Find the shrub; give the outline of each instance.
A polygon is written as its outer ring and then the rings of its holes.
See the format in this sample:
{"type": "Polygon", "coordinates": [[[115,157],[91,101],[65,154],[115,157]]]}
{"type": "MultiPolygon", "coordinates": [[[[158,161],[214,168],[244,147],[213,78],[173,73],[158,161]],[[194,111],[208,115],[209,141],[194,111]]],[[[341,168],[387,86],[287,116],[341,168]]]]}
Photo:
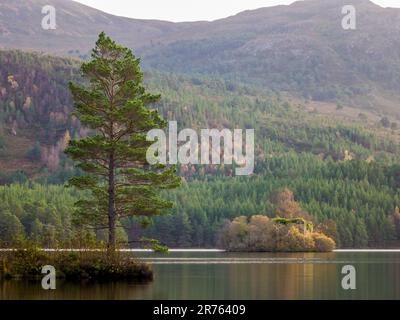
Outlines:
{"type": "Polygon", "coordinates": [[[124,254],[119,253],[111,254],[104,250],[76,252],[61,251],[51,252],[45,252],[36,248],[14,250],[3,254],[1,260],[0,276],[4,278],[22,278],[33,279],[42,277],[41,271],[43,266],[48,265],[54,266],[57,272],[57,277],[69,280],[97,280],[101,281],[116,280],[128,280],[149,281],[153,280],[153,273],[148,264],[141,263],[124,254]]]}
{"type": "Polygon", "coordinates": [[[314,241],[310,233],[305,235],[301,232],[300,232],[298,228],[294,226],[291,226],[285,236],[278,243],[277,251],[293,251],[297,252],[304,251],[314,251],[314,241]]]}
{"type": "Polygon", "coordinates": [[[248,238],[249,230],[247,222],[247,218],[243,216],[234,219],[227,227],[224,232],[225,241],[224,241],[227,246],[228,250],[234,251],[238,251],[245,250],[247,246],[249,240],[248,238]]]}
{"type": "Polygon", "coordinates": [[[325,252],[334,250],[336,246],[335,241],[332,239],[321,233],[313,233],[312,236],[314,240],[315,246],[315,251],[321,252],[325,252]]]}
{"type": "Polygon", "coordinates": [[[275,246],[276,246],[274,224],[267,216],[257,215],[251,217],[248,230],[249,234],[248,247],[253,248],[254,251],[270,251],[274,250],[275,246]]]}

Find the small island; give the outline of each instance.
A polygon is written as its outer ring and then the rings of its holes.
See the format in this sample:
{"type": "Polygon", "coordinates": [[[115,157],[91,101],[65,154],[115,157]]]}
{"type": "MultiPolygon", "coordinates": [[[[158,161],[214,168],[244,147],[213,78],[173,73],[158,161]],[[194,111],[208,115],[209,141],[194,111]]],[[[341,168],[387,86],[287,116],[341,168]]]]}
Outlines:
{"type": "Polygon", "coordinates": [[[118,281],[122,280],[140,282],[151,282],[153,279],[153,271],[149,265],[132,258],[128,255],[121,252],[116,251],[112,253],[104,249],[68,250],[45,250],[34,246],[22,248],[1,252],[0,257],[0,279],[9,280],[15,279],[38,280],[42,279],[44,275],[42,271],[45,266],[51,266],[55,269],[57,279],[62,279],[68,281],[118,281]]]}
{"type": "Polygon", "coordinates": [[[227,221],[222,228],[220,235],[220,247],[228,251],[243,252],[329,252],[335,249],[336,244],[334,239],[323,232],[334,234],[336,227],[329,222],[319,223],[315,229],[310,215],[301,209],[300,205],[294,200],[294,194],[286,188],[274,195],[272,201],[275,205],[275,209],[276,217],[270,218],[265,215],[254,215],[249,218],[245,216],[241,216],[237,217],[231,221],[227,221]]]}

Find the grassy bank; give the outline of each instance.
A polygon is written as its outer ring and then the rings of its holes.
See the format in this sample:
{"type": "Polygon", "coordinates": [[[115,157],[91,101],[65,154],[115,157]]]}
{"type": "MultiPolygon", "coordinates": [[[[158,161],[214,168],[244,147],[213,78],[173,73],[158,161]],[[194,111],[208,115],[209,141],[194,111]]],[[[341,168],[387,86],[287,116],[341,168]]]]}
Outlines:
{"type": "Polygon", "coordinates": [[[153,273],[149,265],[134,259],[126,254],[117,252],[111,255],[106,251],[64,252],[66,251],[45,252],[37,248],[30,248],[28,249],[21,249],[0,253],[0,279],[40,279],[44,276],[41,272],[43,267],[47,265],[55,266],[57,278],[74,281],[86,280],[99,281],[113,281],[122,280],[145,281],[153,281],[153,273]]]}

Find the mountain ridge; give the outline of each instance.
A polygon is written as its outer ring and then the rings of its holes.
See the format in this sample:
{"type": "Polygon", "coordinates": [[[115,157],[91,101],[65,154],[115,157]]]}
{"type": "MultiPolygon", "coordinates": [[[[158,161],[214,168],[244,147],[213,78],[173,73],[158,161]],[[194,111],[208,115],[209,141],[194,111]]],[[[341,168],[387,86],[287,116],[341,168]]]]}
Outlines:
{"type": "Polygon", "coordinates": [[[140,20],[114,16],[73,1],[59,0],[0,0],[0,47],[39,51],[88,59],[90,49],[101,31],[105,31],[118,42],[133,49],[141,58],[146,69],[190,75],[216,76],[257,85],[280,92],[284,92],[313,101],[326,101],[354,106],[364,109],[375,109],[378,114],[400,117],[400,112],[397,102],[400,97],[400,9],[383,8],[367,0],[357,0],[352,2],[356,8],[357,18],[357,30],[342,30],[341,21],[344,16],[341,11],[342,6],[348,4],[346,0],[315,0],[299,1],[287,6],[277,6],[244,11],[233,16],[209,22],[187,22],[177,23],[154,20],[140,20]],[[55,6],[57,13],[57,30],[43,30],[41,26],[41,7],[49,4],[55,6]]]}

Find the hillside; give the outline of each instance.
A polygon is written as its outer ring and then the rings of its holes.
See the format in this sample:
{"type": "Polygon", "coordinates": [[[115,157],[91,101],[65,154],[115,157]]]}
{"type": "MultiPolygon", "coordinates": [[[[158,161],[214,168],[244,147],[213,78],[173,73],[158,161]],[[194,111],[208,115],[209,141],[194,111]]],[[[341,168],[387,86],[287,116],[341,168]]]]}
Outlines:
{"type": "Polygon", "coordinates": [[[69,59],[58,58],[36,54],[27,54],[16,51],[0,51],[0,160],[0,169],[3,176],[20,171],[31,177],[37,174],[43,167],[53,171],[58,168],[66,136],[80,134],[80,125],[69,116],[72,108],[68,86],[68,81],[77,78],[77,62],[69,59]]]}
{"type": "Polygon", "coordinates": [[[104,13],[100,11],[69,0],[0,0],[0,46],[4,48],[32,49],[45,52],[77,54],[76,49],[86,55],[99,34],[103,30],[125,44],[131,46],[150,44],[150,40],[158,38],[176,30],[175,24],[170,22],[136,20],[117,17],[104,13]],[[41,24],[43,18],[42,9],[45,5],[50,5],[56,8],[56,15],[57,29],[49,31],[43,30],[41,24]]]}
{"type": "MultiPolygon", "coordinates": [[[[152,71],[145,74],[146,86],[152,91],[162,93],[161,102],[156,106],[167,120],[177,120],[180,128],[255,128],[256,158],[255,174],[250,177],[233,177],[231,166],[180,166],[179,170],[186,182],[182,188],[164,195],[176,203],[174,214],[156,218],[150,228],[144,231],[139,227],[140,220],[124,220],[124,236],[135,242],[141,235],[163,239],[170,246],[216,246],[218,231],[225,220],[241,215],[249,216],[259,213],[272,215],[274,207],[270,199],[273,193],[285,187],[289,187],[301,205],[321,228],[328,223],[338,244],[348,247],[385,244],[400,237],[400,217],[395,211],[400,202],[399,130],[384,127],[380,118],[368,111],[362,113],[351,108],[338,109],[327,104],[330,113],[321,112],[311,103],[288,101],[284,96],[258,87],[220,78],[200,76],[185,76],[152,71]]],[[[18,51],[0,51],[0,162],[1,168],[0,183],[5,184],[28,181],[26,185],[5,186],[0,191],[0,197],[4,200],[0,207],[0,227],[31,238],[39,237],[47,247],[54,245],[61,239],[67,244],[75,232],[70,228],[63,228],[71,225],[72,213],[62,201],[72,202],[81,196],[60,186],[51,189],[52,196],[43,198],[41,194],[47,189],[32,182],[63,184],[76,170],[62,152],[70,137],[76,138],[87,133],[70,114],[73,109],[66,83],[72,79],[79,81],[78,70],[79,61],[18,51]],[[19,195],[29,194],[28,198],[19,195]]]]}
{"type": "Polygon", "coordinates": [[[69,80],[80,81],[79,68],[81,59],[85,59],[99,32],[104,30],[118,41],[135,49],[145,68],[146,87],[151,91],[163,95],[156,107],[168,121],[177,120],[180,128],[255,128],[256,160],[254,176],[234,177],[231,166],[206,166],[182,165],[178,169],[185,182],[181,189],[164,194],[176,203],[173,214],[155,218],[153,223],[130,218],[123,221],[122,238],[136,241],[142,236],[159,238],[171,246],[216,246],[218,232],[226,219],[257,214],[274,215],[275,205],[271,199],[277,191],[289,187],[302,209],[300,213],[313,221],[318,228],[325,229],[343,247],[385,246],[392,241],[400,240],[400,162],[399,61],[399,42],[396,29],[399,10],[381,8],[366,0],[353,1],[358,13],[358,30],[344,32],[340,27],[342,0],[323,1],[309,0],[293,4],[244,12],[232,17],[212,22],[180,23],[138,20],[115,17],[71,1],[51,0],[0,0],[0,47],[0,83],[0,184],[4,185],[0,190],[0,242],[16,235],[37,240],[48,246],[70,243],[76,234],[72,224],[71,204],[83,195],[61,186],[71,175],[79,173],[63,152],[70,138],[78,138],[89,133],[71,114],[73,108],[68,87],[69,80]],[[44,32],[40,26],[42,5],[56,6],[58,29],[44,32]],[[151,226],[144,232],[140,227],[141,221],[151,226]]]}
{"type": "MultiPolygon", "coordinates": [[[[209,127],[226,128],[243,127],[256,128],[256,150],[261,161],[268,154],[280,153],[285,151],[310,152],[325,159],[330,157],[338,161],[350,156],[356,159],[393,161],[398,155],[399,130],[383,127],[379,117],[367,112],[362,114],[349,108],[339,110],[335,108],[327,114],[320,112],[311,105],[288,102],[280,95],[251,86],[222,79],[202,77],[185,77],[164,73],[152,72],[145,75],[150,90],[162,93],[163,98],[158,106],[163,115],[170,120],[177,120],[181,128],[190,127],[199,129],[209,127]]],[[[70,114],[73,108],[67,83],[71,80],[79,80],[78,61],[70,59],[17,51],[0,51],[0,124],[1,158],[0,167],[5,175],[21,170],[29,176],[35,176],[45,169],[54,172],[61,167],[71,167],[66,163],[62,151],[69,138],[83,136],[86,132],[70,114]]]]}
{"type": "Polygon", "coordinates": [[[352,2],[357,11],[357,31],[346,31],[341,28],[341,7],[348,3],[343,0],[310,0],[297,2],[289,6],[279,6],[243,12],[235,16],[211,22],[181,23],[172,23],[160,21],[130,19],[113,16],[71,1],[63,0],[1,0],[0,7],[0,46],[10,48],[19,48],[85,57],[99,32],[103,30],[123,44],[135,49],[147,68],[178,73],[208,75],[212,74],[236,81],[252,83],[309,100],[334,102],[373,111],[380,115],[386,114],[393,119],[400,117],[397,103],[400,79],[399,9],[384,9],[367,0],[357,0],[352,2]],[[48,4],[53,5],[57,10],[57,30],[41,30],[41,7],[48,4]]]}

